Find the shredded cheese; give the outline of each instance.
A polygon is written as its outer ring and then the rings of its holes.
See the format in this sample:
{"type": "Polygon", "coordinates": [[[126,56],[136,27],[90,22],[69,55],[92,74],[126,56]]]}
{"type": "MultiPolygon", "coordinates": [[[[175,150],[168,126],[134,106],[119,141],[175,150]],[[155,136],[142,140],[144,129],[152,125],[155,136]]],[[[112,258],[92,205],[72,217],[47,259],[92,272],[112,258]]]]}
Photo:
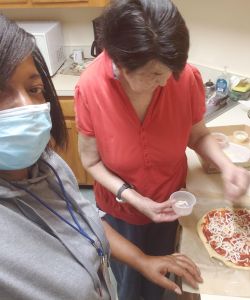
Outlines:
{"type": "Polygon", "coordinates": [[[235,212],[229,209],[222,211],[219,210],[210,212],[207,216],[209,223],[205,223],[205,227],[204,229],[210,233],[209,237],[207,236],[208,241],[212,248],[228,260],[237,265],[250,266],[250,214],[248,210],[244,209],[235,212]]]}

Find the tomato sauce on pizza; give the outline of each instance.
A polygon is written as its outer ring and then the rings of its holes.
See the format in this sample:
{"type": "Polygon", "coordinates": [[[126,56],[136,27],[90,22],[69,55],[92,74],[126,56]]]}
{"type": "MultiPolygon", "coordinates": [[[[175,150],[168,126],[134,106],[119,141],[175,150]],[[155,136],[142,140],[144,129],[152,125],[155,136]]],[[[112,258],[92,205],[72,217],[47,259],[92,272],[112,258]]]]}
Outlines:
{"type": "Polygon", "coordinates": [[[202,241],[203,241],[210,255],[223,261],[227,266],[249,269],[250,267],[250,210],[242,208],[237,209],[222,208],[218,209],[215,209],[207,213],[202,217],[197,226],[198,232],[202,241]]]}

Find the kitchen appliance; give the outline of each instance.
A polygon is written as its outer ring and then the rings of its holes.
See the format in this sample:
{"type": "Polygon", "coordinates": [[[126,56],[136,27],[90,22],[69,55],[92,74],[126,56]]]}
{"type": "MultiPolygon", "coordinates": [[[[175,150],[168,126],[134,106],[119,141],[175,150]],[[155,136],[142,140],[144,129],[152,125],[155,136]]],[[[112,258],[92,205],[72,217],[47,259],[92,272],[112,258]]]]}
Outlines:
{"type": "Polygon", "coordinates": [[[101,22],[101,17],[99,17],[92,20],[92,21],[94,33],[94,40],[91,47],[91,54],[93,57],[97,57],[102,51],[103,49],[100,42],[100,36],[101,26],[102,20],[101,22]]]}
{"type": "Polygon", "coordinates": [[[63,38],[61,24],[56,21],[22,21],[17,24],[35,37],[37,45],[43,56],[48,67],[51,76],[55,74],[56,72],[61,66],[64,63],[65,59],[63,48],[63,38]]]}

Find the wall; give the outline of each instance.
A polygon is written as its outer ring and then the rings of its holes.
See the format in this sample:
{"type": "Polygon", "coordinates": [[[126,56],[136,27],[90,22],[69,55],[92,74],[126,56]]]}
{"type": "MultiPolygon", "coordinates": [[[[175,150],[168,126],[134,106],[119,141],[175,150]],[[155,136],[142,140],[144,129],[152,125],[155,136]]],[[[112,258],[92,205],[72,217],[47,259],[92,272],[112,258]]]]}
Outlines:
{"type": "Polygon", "coordinates": [[[89,48],[93,41],[93,33],[92,20],[100,14],[102,10],[101,8],[69,8],[65,9],[61,8],[50,8],[48,9],[44,8],[42,9],[10,9],[2,10],[1,12],[10,18],[16,20],[57,20],[62,23],[64,39],[64,43],[66,50],[67,55],[73,48],[83,48],[87,58],[89,55],[89,48]]]}
{"type": "MultiPolygon", "coordinates": [[[[250,77],[250,19],[249,15],[250,9],[250,0],[211,0],[207,1],[201,0],[173,0],[180,10],[184,17],[190,30],[191,40],[191,45],[189,61],[199,66],[203,69],[223,69],[226,65],[229,72],[250,77]]],[[[57,19],[61,21],[63,25],[65,45],[71,47],[85,45],[86,53],[93,40],[93,32],[91,20],[100,14],[101,9],[97,8],[85,8],[83,9],[54,9],[24,10],[20,9],[16,10],[5,10],[4,13],[14,19],[57,19]]]]}
{"type": "Polygon", "coordinates": [[[191,46],[189,58],[190,62],[212,68],[223,69],[225,65],[230,72],[241,75],[250,77],[250,19],[249,15],[250,9],[250,0],[211,0],[207,1],[201,0],[173,0],[179,9],[185,19],[190,30],[191,40],[191,46]]]}

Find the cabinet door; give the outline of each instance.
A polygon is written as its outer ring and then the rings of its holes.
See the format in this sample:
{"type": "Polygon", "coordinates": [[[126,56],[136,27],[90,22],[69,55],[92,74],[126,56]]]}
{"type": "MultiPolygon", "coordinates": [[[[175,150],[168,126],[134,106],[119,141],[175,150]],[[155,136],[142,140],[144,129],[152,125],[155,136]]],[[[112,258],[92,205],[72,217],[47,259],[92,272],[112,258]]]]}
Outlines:
{"type": "Polygon", "coordinates": [[[0,0],[0,5],[3,4],[24,4],[28,2],[28,0],[0,0]]]}
{"type": "Polygon", "coordinates": [[[75,175],[79,185],[93,185],[94,181],[92,177],[85,171],[82,165],[78,152],[78,135],[76,127],[76,123],[74,119],[75,117],[73,102],[72,98],[65,97],[65,98],[61,97],[60,102],[65,119],[69,139],[68,144],[68,148],[63,151],[57,151],[60,156],[66,161],[73,171],[75,175]]]}
{"type": "Polygon", "coordinates": [[[66,120],[66,124],[69,138],[68,148],[64,151],[57,151],[60,156],[65,160],[72,170],[74,174],[75,175],[79,185],[93,185],[93,180],[91,176],[86,172],[82,166],[80,158],[78,152],[78,138],[75,121],[70,120],[66,120]]]}
{"type": "Polygon", "coordinates": [[[32,0],[32,3],[52,3],[50,4],[59,3],[86,3],[90,2],[87,0],[32,0]]]}
{"type": "Polygon", "coordinates": [[[90,5],[92,6],[103,7],[107,5],[110,1],[108,0],[89,0],[90,5]]]}

